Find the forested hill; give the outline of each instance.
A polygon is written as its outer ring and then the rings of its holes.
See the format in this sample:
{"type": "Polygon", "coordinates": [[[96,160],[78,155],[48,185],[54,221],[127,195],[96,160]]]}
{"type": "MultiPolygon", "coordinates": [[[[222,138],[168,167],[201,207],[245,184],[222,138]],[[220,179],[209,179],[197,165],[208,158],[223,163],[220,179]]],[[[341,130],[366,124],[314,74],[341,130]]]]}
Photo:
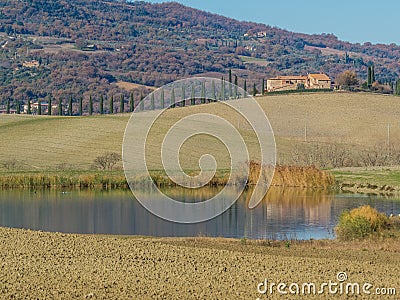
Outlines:
{"type": "Polygon", "coordinates": [[[149,91],[149,86],[157,87],[176,79],[195,75],[226,76],[228,68],[239,77],[239,86],[246,78],[249,86],[253,81],[260,85],[261,79],[280,74],[305,74],[309,72],[325,72],[333,78],[345,69],[354,69],[361,78],[366,78],[367,65],[374,62],[376,78],[382,81],[393,81],[399,77],[400,46],[394,45],[353,44],[340,41],[333,34],[309,35],[291,32],[261,24],[242,22],[187,7],[177,3],[150,4],[145,2],[105,1],[97,0],[3,0],[0,4],[0,98],[3,105],[6,99],[23,101],[44,98],[50,95],[61,98],[93,97],[98,100],[97,95],[126,94],[133,89],[136,95],[149,91]]]}

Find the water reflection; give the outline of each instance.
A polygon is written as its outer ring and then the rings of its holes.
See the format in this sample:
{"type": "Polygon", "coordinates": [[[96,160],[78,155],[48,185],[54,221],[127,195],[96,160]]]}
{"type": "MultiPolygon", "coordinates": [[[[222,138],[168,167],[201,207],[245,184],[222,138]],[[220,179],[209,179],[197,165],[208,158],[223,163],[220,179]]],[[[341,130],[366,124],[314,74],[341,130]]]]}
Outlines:
{"type": "MultiPolygon", "coordinates": [[[[251,210],[247,208],[250,192],[245,192],[242,196],[232,207],[219,217],[203,223],[182,225],[162,220],[148,212],[135,200],[129,191],[99,191],[77,190],[63,192],[59,190],[30,191],[26,190],[0,190],[0,226],[32,229],[37,230],[82,233],[145,235],[158,236],[196,236],[200,235],[211,236],[259,238],[289,238],[308,239],[331,238],[333,229],[342,210],[368,204],[387,214],[400,214],[400,201],[393,199],[385,199],[378,197],[372,197],[344,195],[338,195],[324,191],[300,189],[296,188],[271,188],[267,195],[260,205],[251,210]]],[[[170,195],[178,196],[189,201],[199,201],[217,193],[217,189],[209,189],[197,194],[193,191],[171,189],[167,191],[170,195]]]]}

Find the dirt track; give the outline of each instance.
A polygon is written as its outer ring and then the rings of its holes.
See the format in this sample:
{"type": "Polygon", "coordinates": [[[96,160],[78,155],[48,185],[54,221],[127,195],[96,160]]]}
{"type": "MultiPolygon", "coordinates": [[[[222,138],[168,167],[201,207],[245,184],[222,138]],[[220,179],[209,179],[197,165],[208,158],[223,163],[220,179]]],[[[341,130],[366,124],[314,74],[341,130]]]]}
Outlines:
{"type": "MultiPolygon", "coordinates": [[[[321,241],[294,243],[288,249],[284,243],[266,243],[221,239],[193,238],[181,239],[76,235],[49,233],[0,228],[0,299],[7,299],[192,299],[301,299],[305,298],[324,299],[346,299],[345,295],[332,295],[327,293],[310,297],[302,295],[279,296],[276,291],[271,295],[262,295],[257,292],[257,284],[267,278],[272,282],[298,283],[313,282],[319,285],[330,280],[337,282],[336,276],[337,272],[347,272],[348,282],[371,283],[376,287],[395,287],[400,294],[400,242],[340,244],[332,241],[321,241]]],[[[351,297],[358,299],[400,299],[396,296],[367,296],[351,297]]]]}

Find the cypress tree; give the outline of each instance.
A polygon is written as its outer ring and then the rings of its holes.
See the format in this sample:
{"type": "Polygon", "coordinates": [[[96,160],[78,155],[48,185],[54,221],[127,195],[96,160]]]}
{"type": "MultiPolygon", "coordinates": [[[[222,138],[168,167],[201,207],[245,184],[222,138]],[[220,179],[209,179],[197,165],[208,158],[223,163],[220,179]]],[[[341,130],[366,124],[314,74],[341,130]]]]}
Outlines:
{"type": "Polygon", "coordinates": [[[229,83],[232,83],[232,72],[230,68],[229,70],[228,77],[229,83]]]}
{"type": "Polygon", "coordinates": [[[264,90],[265,92],[265,82],[263,78],[262,80],[262,95],[266,94],[265,93],[264,90]]]}
{"type": "Polygon", "coordinates": [[[125,109],[125,106],[124,103],[125,105],[124,101],[125,103],[124,99],[124,95],[122,94],[121,93],[120,100],[120,113],[124,113],[125,109]]]}
{"type": "Polygon", "coordinates": [[[92,115],[93,113],[93,102],[91,94],[89,97],[89,115],[92,115]]]}
{"type": "Polygon", "coordinates": [[[238,92],[238,78],[236,74],[235,77],[234,81],[235,87],[235,98],[240,98],[240,96],[238,92]]]}
{"type": "Polygon", "coordinates": [[[155,102],[154,93],[152,93],[151,96],[151,110],[154,110],[155,108],[155,102]]]}
{"type": "Polygon", "coordinates": [[[211,96],[213,101],[216,101],[216,96],[215,87],[215,83],[213,79],[212,84],[212,89],[211,94],[212,92],[211,96]]]}
{"type": "Polygon", "coordinates": [[[71,116],[72,116],[73,101],[72,96],[72,94],[69,99],[68,110],[68,115],[71,116]]]}
{"type": "Polygon", "coordinates": [[[162,110],[165,106],[165,97],[164,90],[161,90],[161,98],[160,100],[161,104],[160,102],[161,106],[161,108],[162,110]]]}
{"type": "Polygon", "coordinates": [[[399,78],[396,82],[395,93],[396,95],[400,95],[400,80],[399,78]]]}
{"type": "Polygon", "coordinates": [[[195,105],[195,92],[194,85],[192,85],[191,94],[191,104],[192,106],[195,105]]]}
{"type": "Polygon", "coordinates": [[[99,110],[100,108],[100,114],[103,115],[104,113],[104,99],[103,95],[100,95],[100,102],[99,106],[100,104],[99,110]]]}
{"type": "Polygon", "coordinates": [[[144,97],[142,92],[141,91],[140,102],[140,110],[143,111],[145,110],[144,101],[143,102],[144,97]]]}
{"type": "Polygon", "coordinates": [[[225,82],[223,77],[221,80],[221,87],[220,96],[220,100],[225,100],[225,82]]]}
{"type": "Polygon", "coordinates": [[[38,115],[42,115],[42,109],[41,100],[38,100],[38,106],[37,113],[38,115]]]}
{"type": "Polygon", "coordinates": [[[370,66],[368,66],[368,71],[367,84],[368,88],[370,88],[372,84],[372,67],[370,66]]]}
{"type": "Polygon", "coordinates": [[[59,99],[58,108],[58,115],[61,116],[63,115],[62,101],[63,100],[59,99]]]}
{"type": "Polygon", "coordinates": [[[32,113],[31,108],[31,104],[30,99],[28,99],[27,110],[27,114],[31,114],[32,113]]]}
{"type": "Polygon", "coordinates": [[[52,99],[50,94],[48,97],[48,115],[50,116],[52,113],[52,99]]]}
{"type": "Polygon", "coordinates": [[[372,74],[372,83],[374,83],[376,81],[375,76],[374,65],[372,65],[372,72],[371,70],[372,74]]]}
{"type": "Polygon", "coordinates": [[[130,93],[130,102],[129,111],[132,112],[134,111],[134,102],[133,93],[130,93]]]}
{"type": "Polygon", "coordinates": [[[83,97],[80,97],[79,104],[79,115],[82,116],[83,114],[83,97]]]}
{"type": "Polygon", "coordinates": [[[173,87],[171,94],[171,102],[170,106],[171,108],[175,108],[175,92],[173,87]]]}
{"type": "Polygon", "coordinates": [[[19,100],[16,100],[16,113],[19,114],[20,114],[20,104],[19,100]]]}
{"type": "Polygon", "coordinates": [[[10,100],[8,97],[6,107],[6,113],[9,114],[10,114],[10,100]]]}
{"type": "Polygon", "coordinates": [[[109,113],[112,114],[114,113],[114,103],[113,103],[114,101],[113,96],[111,96],[109,104],[109,113]]]}
{"type": "Polygon", "coordinates": [[[257,92],[256,85],[254,82],[253,87],[253,96],[256,96],[257,92]]]}
{"type": "Polygon", "coordinates": [[[206,103],[205,92],[205,84],[203,81],[201,88],[201,103],[204,104],[206,103]]]}
{"type": "Polygon", "coordinates": [[[182,85],[182,99],[181,104],[182,102],[182,107],[185,107],[186,96],[185,93],[185,85],[182,85]]]}
{"type": "Polygon", "coordinates": [[[244,91],[248,92],[247,91],[247,82],[245,79],[244,84],[244,91]]]}

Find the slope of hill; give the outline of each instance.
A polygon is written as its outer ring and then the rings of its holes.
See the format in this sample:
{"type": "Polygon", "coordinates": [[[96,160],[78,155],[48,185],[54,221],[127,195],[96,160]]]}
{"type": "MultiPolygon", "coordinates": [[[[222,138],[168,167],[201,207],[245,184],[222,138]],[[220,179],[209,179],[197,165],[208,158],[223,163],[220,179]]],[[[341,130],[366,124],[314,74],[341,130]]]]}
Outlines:
{"type": "MultiPolygon", "coordinates": [[[[358,93],[323,93],[317,94],[293,95],[289,96],[282,95],[256,98],[269,118],[276,137],[279,163],[293,164],[291,160],[295,150],[310,143],[304,143],[304,127],[307,123],[307,141],[322,145],[337,145],[346,150],[369,151],[372,156],[377,146],[384,146],[387,141],[387,125],[391,124],[391,142],[395,149],[399,149],[400,141],[400,129],[396,126],[400,112],[400,104],[398,97],[358,93]]],[[[130,115],[124,114],[86,117],[73,117],[13,115],[5,115],[0,118],[0,162],[16,161],[19,168],[30,170],[56,169],[60,166],[68,165],[74,169],[89,169],[95,158],[107,152],[121,152],[124,131],[130,115]]],[[[210,110],[237,124],[238,129],[248,145],[250,154],[258,153],[256,138],[250,129],[224,106],[213,103],[168,110],[155,133],[150,133],[149,144],[160,145],[171,120],[180,120],[183,116],[210,110]]],[[[198,159],[205,153],[213,154],[217,159],[220,168],[229,167],[229,163],[225,148],[214,141],[210,143],[204,136],[200,140],[192,139],[182,148],[181,157],[185,157],[181,163],[194,169],[198,167],[198,159]]],[[[148,165],[161,170],[160,156],[152,153],[159,153],[157,147],[150,150],[148,165]]],[[[0,164],[0,172],[4,170],[0,164]]],[[[206,120],[203,128],[207,127],[206,120]]],[[[236,100],[243,101],[244,106],[246,100],[236,100]]]]}
{"type": "MultiPolygon", "coordinates": [[[[97,101],[100,94],[111,95],[129,92],[112,83],[120,81],[129,82],[147,86],[159,86],[174,80],[198,74],[226,74],[228,69],[239,75],[239,86],[246,79],[250,87],[254,82],[261,88],[261,79],[279,74],[288,74],[324,71],[333,77],[345,69],[355,69],[361,77],[366,77],[367,64],[374,62],[376,77],[383,81],[393,81],[400,75],[399,68],[400,47],[396,45],[353,44],[340,41],[333,34],[309,35],[291,32],[261,24],[242,22],[187,7],[177,3],[150,4],[145,2],[130,2],[111,0],[49,0],[15,1],[3,1],[0,5],[0,100],[3,105],[7,98],[12,100],[12,106],[18,100],[24,102],[28,99],[39,99],[49,96],[66,99],[71,96],[75,99],[82,96],[86,99],[92,94],[97,101]],[[37,61],[40,66],[33,66],[26,62],[37,61]]],[[[150,90],[140,86],[134,91],[136,99],[150,90]]]]}

